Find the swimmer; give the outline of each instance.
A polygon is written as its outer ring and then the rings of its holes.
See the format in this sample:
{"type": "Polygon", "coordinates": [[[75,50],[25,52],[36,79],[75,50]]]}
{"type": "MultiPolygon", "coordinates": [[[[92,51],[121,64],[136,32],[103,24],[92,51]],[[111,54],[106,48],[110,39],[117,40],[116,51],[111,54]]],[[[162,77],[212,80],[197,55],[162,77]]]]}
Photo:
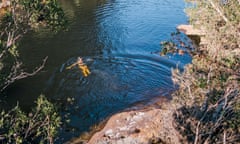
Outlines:
{"type": "Polygon", "coordinates": [[[70,69],[75,66],[78,65],[78,67],[82,72],[84,77],[86,77],[91,73],[86,65],[83,61],[81,57],[78,57],[77,62],[67,67],[66,69],[70,69]]]}

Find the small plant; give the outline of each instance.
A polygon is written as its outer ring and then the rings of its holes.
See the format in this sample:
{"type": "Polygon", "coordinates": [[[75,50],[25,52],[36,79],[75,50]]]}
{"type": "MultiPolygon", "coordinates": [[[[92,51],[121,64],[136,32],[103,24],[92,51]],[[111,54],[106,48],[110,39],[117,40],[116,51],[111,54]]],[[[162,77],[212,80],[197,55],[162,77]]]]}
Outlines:
{"type": "Polygon", "coordinates": [[[32,142],[39,143],[54,143],[54,137],[56,136],[58,128],[60,127],[61,121],[60,117],[56,111],[54,105],[49,102],[42,94],[37,100],[36,102],[37,106],[33,109],[31,113],[27,114],[20,110],[19,106],[17,106],[11,110],[7,112],[3,111],[0,114],[0,143],[15,143],[19,144],[24,143],[34,143],[32,142]]]}
{"type": "Polygon", "coordinates": [[[193,47],[192,43],[189,38],[188,38],[181,33],[177,31],[177,32],[172,33],[171,36],[170,40],[166,41],[163,41],[160,43],[161,49],[160,55],[163,56],[167,55],[168,54],[175,54],[184,55],[186,53],[191,53],[193,47]]]}

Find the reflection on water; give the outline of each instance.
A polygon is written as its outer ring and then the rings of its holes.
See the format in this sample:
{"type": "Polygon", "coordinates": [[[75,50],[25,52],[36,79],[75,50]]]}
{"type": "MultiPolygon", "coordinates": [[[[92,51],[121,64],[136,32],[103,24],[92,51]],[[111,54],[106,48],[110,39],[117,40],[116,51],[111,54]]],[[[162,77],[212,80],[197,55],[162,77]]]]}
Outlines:
{"type": "Polygon", "coordinates": [[[171,80],[171,68],[177,67],[181,67],[190,61],[190,57],[186,54],[182,56],[176,55],[171,58],[161,57],[157,54],[151,54],[160,49],[159,45],[160,41],[169,39],[171,32],[175,31],[175,27],[181,23],[186,23],[187,19],[183,11],[184,7],[184,0],[166,0],[164,1],[156,0],[61,0],[62,5],[70,21],[69,31],[53,35],[43,32],[39,34],[30,34],[22,40],[20,53],[26,66],[26,69],[30,70],[36,66],[45,56],[49,56],[46,68],[40,73],[34,77],[19,81],[10,87],[6,92],[8,96],[5,101],[7,101],[7,105],[14,105],[18,100],[23,108],[27,109],[41,92],[53,100],[62,103],[63,114],[69,114],[70,121],[69,126],[75,128],[75,131],[62,131],[63,142],[74,136],[78,136],[82,132],[88,130],[92,125],[97,123],[112,114],[130,107],[139,102],[144,103],[158,96],[168,96],[170,92],[175,89],[171,80]],[[81,71],[76,67],[66,71],[66,67],[74,63],[80,55],[92,73],[87,77],[83,77],[81,71]]]}

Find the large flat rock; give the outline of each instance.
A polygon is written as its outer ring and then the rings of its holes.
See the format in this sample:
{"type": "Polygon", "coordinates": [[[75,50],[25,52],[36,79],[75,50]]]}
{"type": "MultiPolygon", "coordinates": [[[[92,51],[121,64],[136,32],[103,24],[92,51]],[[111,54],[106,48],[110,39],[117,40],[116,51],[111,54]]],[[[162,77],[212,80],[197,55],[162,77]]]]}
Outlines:
{"type": "MultiPolygon", "coordinates": [[[[179,138],[179,133],[175,129],[173,125],[173,119],[172,115],[174,110],[170,110],[172,105],[167,104],[167,108],[148,107],[147,109],[129,111],[116,114],[111,117],[110,118],[103,129],[93,135],[87,143],[92,144],[140,144],[157,143],[176,144],[180,143],[179,138]]],[[[71,144],[76,144],[81,142],[77,139],[71,142],[71,144]]]]}
{"type": "Polygon", "coordinates": [[[177,26],[177,29],[182,32],[189,36],[204,36],[205,34],[202,30],[195,28],[191,25],[181,25],[177,26]]]}

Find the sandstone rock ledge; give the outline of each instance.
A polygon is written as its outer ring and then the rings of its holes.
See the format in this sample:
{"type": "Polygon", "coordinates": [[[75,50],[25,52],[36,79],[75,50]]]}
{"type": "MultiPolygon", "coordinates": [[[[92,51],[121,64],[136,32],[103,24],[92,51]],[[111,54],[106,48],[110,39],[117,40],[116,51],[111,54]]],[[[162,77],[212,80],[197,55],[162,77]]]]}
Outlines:
{"type": "Polygon", "coordinates": [[[199,36],[203,36],[206,34],[203,32],[204,31],[193,27],[193,25],[181,25],[177,26],[177,28],[178,30],[183,32],[185,34],[189,36],[195,35],[199,36]]]}
{"type": "Polygon", "coordinates": [[[3,8],[10,6],[10,0],[2,0],[2,2],[0,2],[0,9],[3,8]]]}
{"type": "MultiPolygon", "coordinates": [[[[170,104],[168,104],[167,109],[153,107],[142,110],[133,110],[128,112],[124,112],[113,115],[108,121],[105,126],[102,130],[94,134],[88,142],[90,144],[140,144],[157,143],[176,144],[180,143],[179,138],[179,134],[175,129],[173,125],[173,116],[172,118],[173,110],[169,109],[170,104]]],[[[70,143],[80,143],[76,140],[70,143]]]]}

